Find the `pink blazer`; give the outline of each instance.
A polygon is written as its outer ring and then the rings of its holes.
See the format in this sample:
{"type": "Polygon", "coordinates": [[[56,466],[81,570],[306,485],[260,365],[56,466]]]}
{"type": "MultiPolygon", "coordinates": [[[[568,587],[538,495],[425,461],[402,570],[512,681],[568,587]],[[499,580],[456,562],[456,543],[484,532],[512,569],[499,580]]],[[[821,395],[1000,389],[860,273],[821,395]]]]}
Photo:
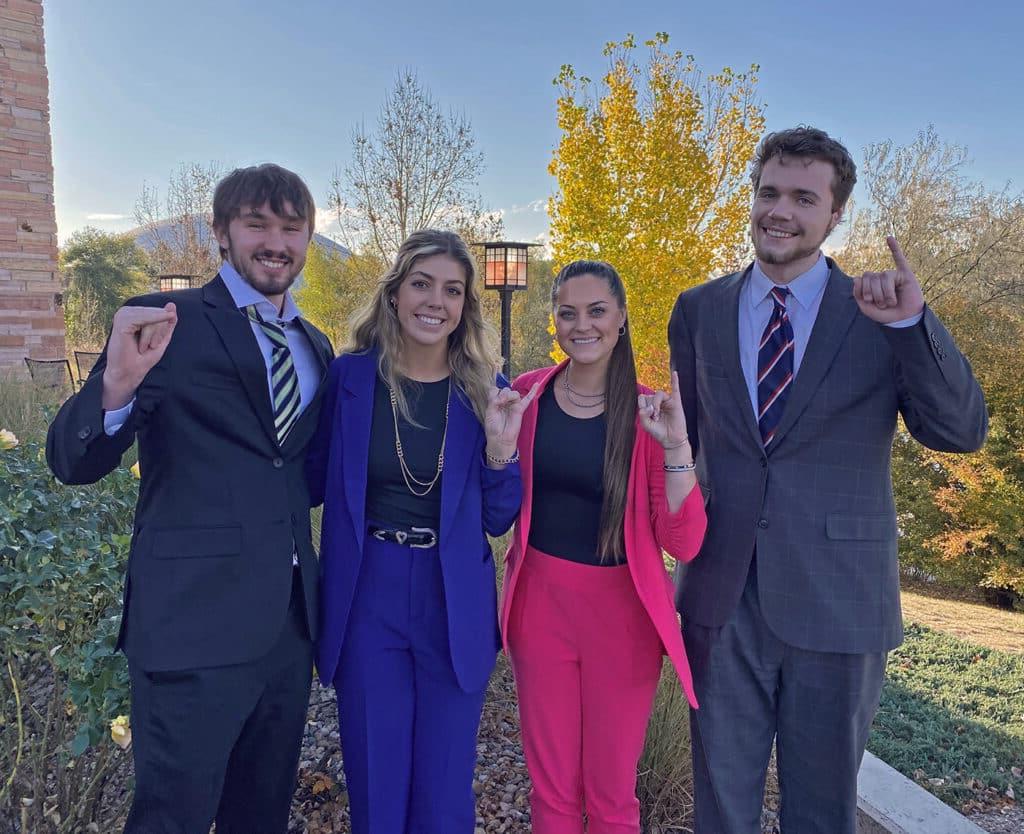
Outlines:
{"type": "MultiPolygon", "coordinates": [[[[662,559],[662,549],[678,560],[689,561],[695,557],[701,545],[707,524],[700,487],[695,486],[675,514],[669,512],[665,497],[664,452],[643,429],[638,420],[628,487],[624,524],[626,558],[634,585],[672,663],[691,706],[698,707],[674,602],[674,589],[662,559]]],[[[526,372],[514,381],[513,388],[525,395],[536,381],[541,383],[538,395],[524,414],[518,442],[523,490],[523,502],[506,557],[500,616],[502,638],[506,652],[509,618],[519,573],[529,537],[532,502],[533,447],[535,438],[540,394],[563,366],[559,365],[526,372]]],[[[638,386],[640,393],[650,393],[649,389],[638,386]]]]}

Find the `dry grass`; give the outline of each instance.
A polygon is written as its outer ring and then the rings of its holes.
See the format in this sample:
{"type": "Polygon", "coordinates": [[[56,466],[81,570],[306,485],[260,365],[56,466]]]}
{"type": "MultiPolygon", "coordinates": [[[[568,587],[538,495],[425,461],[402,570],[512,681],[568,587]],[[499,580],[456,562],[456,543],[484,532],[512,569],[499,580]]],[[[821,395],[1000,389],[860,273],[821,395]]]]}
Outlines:
{"type": "Polygon", "coordinates": [[[974,644],[1005,652],[1024,653],[1024,612],[1004,610],[976,602],[954,599],[945,599],[905,589],[902,593],[903,614],[905,620],[923,625],[957,637],[974,644]]]}

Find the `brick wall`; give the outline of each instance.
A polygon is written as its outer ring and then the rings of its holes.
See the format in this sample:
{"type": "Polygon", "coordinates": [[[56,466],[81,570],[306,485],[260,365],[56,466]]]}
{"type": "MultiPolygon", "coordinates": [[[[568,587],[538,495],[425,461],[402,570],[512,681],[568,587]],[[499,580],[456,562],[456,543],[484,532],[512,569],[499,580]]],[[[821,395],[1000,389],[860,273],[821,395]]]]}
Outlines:
{"type": "Polygon", "coordinates": [[[23,357],[50,358],[65,356],[64,319],[59,304],[61,289],[57,268],[57,240],[53,196],[53,178],[47,72],[45,62],[42,0],[0,0],[0,370],[13,369],[20,374],[25,370],[23,357]]]}

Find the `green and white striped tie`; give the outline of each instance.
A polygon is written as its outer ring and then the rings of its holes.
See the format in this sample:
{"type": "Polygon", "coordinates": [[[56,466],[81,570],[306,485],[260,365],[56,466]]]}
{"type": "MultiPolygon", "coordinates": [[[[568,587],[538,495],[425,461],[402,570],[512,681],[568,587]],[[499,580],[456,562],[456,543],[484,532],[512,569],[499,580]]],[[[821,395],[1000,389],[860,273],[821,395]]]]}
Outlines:
{"type": "Polygon", "coordinates": [[[296,421],[300,413],[301,399],[298,376],[283,327],[276,323],[265,321],[256,309],[256,304],[245,307],[248,317],[259,325],[272,344],[271,371],[271,396],[275,425],[279,444],[283,445],[288,433],[296,421]]]}

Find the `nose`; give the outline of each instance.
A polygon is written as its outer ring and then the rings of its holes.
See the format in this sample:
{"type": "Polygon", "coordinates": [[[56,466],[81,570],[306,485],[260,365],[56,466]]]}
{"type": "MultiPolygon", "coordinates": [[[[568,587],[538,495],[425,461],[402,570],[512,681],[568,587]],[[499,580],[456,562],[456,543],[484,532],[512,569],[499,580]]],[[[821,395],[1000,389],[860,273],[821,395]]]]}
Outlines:
{"type": "Polygon", "coordinates": [[[269,250],[275,253],[283,253],[286,248],[285,239],[282,229],[273,224],[269,224],[264,234],[264,246],[269,250]]]}
{"type": "Polygon", "coordinates": [[[792,204],[785,198],[780,198],[774,202],[768,214],[768,217],[774,217],[782,219],[789,219],[792,215],[792,204]]]}

